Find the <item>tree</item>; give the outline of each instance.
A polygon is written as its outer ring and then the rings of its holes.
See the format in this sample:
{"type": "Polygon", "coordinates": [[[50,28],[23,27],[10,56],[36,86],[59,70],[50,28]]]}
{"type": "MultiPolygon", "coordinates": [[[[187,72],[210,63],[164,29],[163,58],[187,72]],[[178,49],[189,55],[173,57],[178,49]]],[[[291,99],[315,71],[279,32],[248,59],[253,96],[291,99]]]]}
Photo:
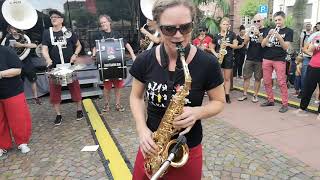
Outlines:
{"type": "Polygon", "coordinates": [[[267,0],[254,0],[256,1],[250,0],[246,0],[244,4],[241,6],[240,13],[243,16],[247,16],[251,18],[256,14],[257,14],[258,10],[260,5],[263,5],[267,3],[267,0]]]}
{"type": "Polygon", "coordinates": [[[202,4],[206,4],[212,2],[216,3],[217,5],[214,10],[214,11],[213,15],[209,16],[205,16],[199,12],[199,8],[197,11],[198,11],[197,15],[203,16],[199,18],[198,18],[197,22],[194,23],[199,24],[204,24],[208,29],[209,33],[213,34],[219,31],[219,25],[220,19],[223,17],[216,17],[216,14],[220,8],[221,12],[222,11],[224,16],[228,16],[228,15],[230,11],[230,6],[228,1],[226,0],[193,0],[193,2],[197,7],[202,4]]]}
{"type": "Polygon", "coordinates": [[[293,23],[294,36],[293,38],[292,49],[298,51],[299,51],[300,47],[300,33],[302,32],[305,15],[306,4],[308,3],[308,0],[296,0],[294,5],[293,8],[293,16],[292,16],[294,20],[293,23]]]}

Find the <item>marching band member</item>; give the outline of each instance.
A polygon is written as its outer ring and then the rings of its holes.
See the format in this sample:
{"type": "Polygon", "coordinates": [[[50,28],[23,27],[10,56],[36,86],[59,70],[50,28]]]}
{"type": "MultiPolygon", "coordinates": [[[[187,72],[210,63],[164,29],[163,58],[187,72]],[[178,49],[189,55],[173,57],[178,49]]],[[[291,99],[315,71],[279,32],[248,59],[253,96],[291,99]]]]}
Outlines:
{"type": "Polygon", "coordinates": [[[161,40],[158,33],[157,34],[156,27],[157,25],[155,21],[147,19],[147,24],[146,24],[148,29],[146,29],[144,25],[142,28],[141,26],[140,31],[144,36],[145,37],[140,40],[140,46],[142,49],[143,50],[147,50],[148,46],[149,48],[150,43],[154,43],[153,44],[151,47],[151,48],[159,44],[161,40]]]}
{"type": "Polygon", "coordinates": [[[263,35],[268,33],[268,29],[263,27],[263,18],[258,14],[254,16],[253,21],[253,25],[250,30],[245,36],[245,42],[244,40],[245,45],[249,44],[247,52],[247,56],[243,70],[244,80],[243,88],[244,88],[243,96],[239,97],[237,101],[243,101],[247,99],[247,92],[250,85],[250,80],[253,74],[254,74],[254,80],[255,78],[254,87],[254,93],[251,101],[255,103],[258,102],[258,95],[261,83],[261,80],[263,76],[262,67],[263,52],[263,48],[261,47],[261,43],[263,39],[263,35]]]}
{"type": "MultiPolygon", "coordinates": [[[[109,103],[110,99],[110,92],[113,84],[115,88],[115,92],[116,102],[115,109],[118,111],[122,112],[126,109],[120,104],[120,91],[124,86],[124,80],[111,80],[109,81],[104,81],[104,94],[105,104],[103,108],[103,112],[105,112],[110,111],[110,107],[109,103]]],[[[95,40],[99,40],[103,39],[112,38],[117,39],[121,37],[119,33],[112,31],[111,26],[112,21],[109,15],[100,15],[99,18],[99,22],[101,29],[94,39],[95,40]]],[[[124,39],[124,44],[126,48],[129,52],[133,61],[134,61],[136,57],[132,48],[130,44],[125,40],[124,39]]],[[[93,50],[93,55],[92,55],[95,59],[96,53],[96,47],[94,47],[93,50]]]]}
{"type": "Polygon", "coordinates": [[[206,51],[212,53],[213,48],[212,39],[209,35],[205,34],[207,33],[207,28],[205,26],[201,26],[199,29],[199,33],[198,37],[193,40],[192,43],[194,45],[200,48],[201,49],[206,51]]]}
{"type": "Polygon", "coordinates": [[[192,79],[192,83],[190,93],[185,99],[187,103],[183,109],[183,113],[172,121],[175,129],[183,129],[181,133],[186,135],[189,152],[189,158],[184,166],[177,168],[169,168],[163,179],[185,179],[200,180],[202,173],[202,128],[201,121],[217,114],[222,111],[225,99],[224,98],[223,79],[219,64],[213,55],[197,50],[197,48],[190,44],[193,22],[193,17],[195,17],[195,10],[193,4],[187,0],[159,0],[155,2],[152,10],[154,19],[157,21],[162,40],[161,45],[144,52],[139,55],[131,68],[130,72],[134,78],[130,98],[130,105],[133,116],[136,122],[136,127],[139,137],[140,144],[134,166],[133,177],[134,180],[143,180],[148,179],[144,169],[143,165],[147,156],[154,156],[159,148],[154,141],[151,134],[159,128],[159,124],[165,113],[171,98],[171,94],[176,92],[184,83],[184,71],[181,66],[180,55],[177,51],[177,43],[181,43],[186,50],[186,61],[192,79]],[[206,90],[209,98],[208,104],[202,105],[203,98],[206,90]],[[147,98],[148,105],[146,114],[144,98],[145,90],[147,98]]]}
{"type": "Polygon", "coordinates": [[[0,109],[0,159],[12,146],[12,141],[11,134],[16,144],[22,153],[26,153],[30,151],[30,149],[27,145],[29,142],[31,134],[31,125],[32,127],[31,117],[24,92],[23,83],[20,76],[22,66],[21,61],[17,55],[13,50],[6,47],[0,45],[0,109]]]}
{"type": "MultiPolygon", "coordinates": [[[[62,30],[63,26],[64,17],[62,13],[56,10],[49,11],[49,13],[52,25],[53,25],[52,30],[48,29],[43,32],[42,43],[42,52],[45,59],[48,65],[54,68],[57,64],[61,64],[63,62],[60,58],[59,50],[58,45],[54,45],[55,42],[62,41],[67,41],[63,48],[62,46],[62,51],[63,59],[65,63],[73,63],[75,62],[79,52],[81,51],[81,45],[75,33],[72,33],[72,36],[69,38],[65,38],[62,30]]],[[[62,118],[60,110],[61,96],[61,85],[55,84],[50,78],[49,82],[50,90],[50,101],[53,105],[57,115],[54,124],[59,125],[61,124],[62,118]]],[[[76,116],[77,120],[81,120],[83,116],[81,101],[82,100],[79,82],[80,81],[76,80],[68,85],[71,95],[72,99],[77,105],[77,112],[76,116]]]]}
{"type": "Polygon", "coordinates": [[[275,70],[282,97],[282,106],[279,110],[279,112],[284,113],[288,111],[288,89],[286,81],[287,80],[286,75],[286,57],[287,53],[286,52],[290,45],[293,40],[293,30],[289,28],[285,27],[284,21],[285,17],[285,13],[282,11],[280,11],[275,13],[273,17],[276,25],[276,29],[271,29],[268,34],[265,35],[261,45],[264,49],[264,57],[262,66],[263,68],[263,75],[264,83],[268,99],[268,100],[260,105],[263,107],[274,106],[274,96],[272,88],[272,74],[273,70],[275,70]]]}
{"type": "MultiPolygon", "coordinates": [[[[34,98],[33,99],[36,104],[41,105],[41,102],[37,94],[37,87],[36,83],[37,77],[35,68],[31,61],[31,57],[30,54],[23,60],[22,61],[22,66],[21,77],[24,82],[25,77],[26,78],[27,78],[31,84],[32,93],[34,98]]],[[[5,46],[10,46],[14,48],[36,48],[37,46],[36,44],[32,43],[20,43],[23,35],[18,29],[10,25],[9,25],[7,29],[8,30],[8,34],[6,38],[5,46]],[[14,44],[12,44],[11,46],[10,41],[14,40],[14,44]]]]}
{"type": "Polygon", "coordinates": [[[222,49],[226,49],[227,53],[224,57],[221,66],[223,73],[224,81],[225,93],[226,102],[230,104],[231,102],[229,92],[230,94],[231,81],[230,81],[232,70],[233,72],[233,66],[234,60],[233,49],[237,48],[237,44],[236,35],[234,32],[230,31],[229,32],[230,22],[229,18],[225,17],[221,19],[220,26],[220,33],[216,34],[213,39],[213,49],[214,49],[213,53],[218,59],[221,55],[220,50],[222,49]]]}

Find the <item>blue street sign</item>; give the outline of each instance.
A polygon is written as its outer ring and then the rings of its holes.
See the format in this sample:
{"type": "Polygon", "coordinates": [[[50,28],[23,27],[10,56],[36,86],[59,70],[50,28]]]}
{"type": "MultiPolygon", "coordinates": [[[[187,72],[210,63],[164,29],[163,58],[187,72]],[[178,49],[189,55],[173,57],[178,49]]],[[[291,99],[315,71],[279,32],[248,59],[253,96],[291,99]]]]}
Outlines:
{"type": "Polygon", "coordinates": [[[259,11],[257,12],[262,13],[268,13],[268,6],[266,5],[260,5],[259,7],[259,11]]]}

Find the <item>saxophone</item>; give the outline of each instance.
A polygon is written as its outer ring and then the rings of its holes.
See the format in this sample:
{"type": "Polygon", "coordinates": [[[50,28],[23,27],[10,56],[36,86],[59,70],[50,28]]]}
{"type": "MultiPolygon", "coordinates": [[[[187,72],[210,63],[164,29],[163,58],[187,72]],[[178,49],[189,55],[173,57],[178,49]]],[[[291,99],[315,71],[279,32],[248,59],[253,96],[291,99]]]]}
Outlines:
{"type": "Polygon", "coordinates": [[[221,40],[221,43],[219,53],[218,61],[221,65],[222,64],[224,57],[227,53],[226,47],[225,45],[226,41],[226,37],[228,33],[228,30],[226,34],[221,40]]]}
{"type": "MultiPolygon", "coordinates": [[[[171,150],[177,142],[176,139],[171,140],[171,138],[179,132],[178,130],[173,127],[173,120],[178,116],[182,114],[185,103],[185,98],[189,93],[190,88],[191,90],[191,84],[192,80],[189,71],[188,66],[185,60],[185,50],[181,43],[178,43],[177,46],[178,52],[183,66],[185,82],[183,86],[177,91],[175,95],[173,95],[164,115],[161,121],[157,130],[153,132],[152,137],[154,141],[158,147],[158,153],[154,156],[149,156],[145,158],[144,166],[146,173],[149,178],[157,172],[161,166],[163,162],[167,159],[169,154],[171,150]]],[[[176,155],[176,158],[172,161],[171,166],[177,168],[183,166],[187,162],[189,155],[189,148],[185,143],[180,149],[176,155]]]]}

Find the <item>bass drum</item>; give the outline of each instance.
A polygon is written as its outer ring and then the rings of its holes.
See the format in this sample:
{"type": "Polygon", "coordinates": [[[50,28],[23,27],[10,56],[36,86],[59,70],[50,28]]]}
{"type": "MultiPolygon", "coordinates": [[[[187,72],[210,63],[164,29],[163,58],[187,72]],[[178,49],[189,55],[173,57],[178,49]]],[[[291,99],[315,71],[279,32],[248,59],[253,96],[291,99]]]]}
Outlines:
{"type": "Polygon", "coordinates": [[[98,64],[97,65],[99,72],[101,82],[102,81],[117,80],[121,80],[126,78],[127,76],[127,71],[126,62],[124,58],[124,53],[125,51],[122,38],[118,39],[115,39],[112,38],[108,39],[96,40],[96,48],[97,52],[96,56],[98,64]]]}

